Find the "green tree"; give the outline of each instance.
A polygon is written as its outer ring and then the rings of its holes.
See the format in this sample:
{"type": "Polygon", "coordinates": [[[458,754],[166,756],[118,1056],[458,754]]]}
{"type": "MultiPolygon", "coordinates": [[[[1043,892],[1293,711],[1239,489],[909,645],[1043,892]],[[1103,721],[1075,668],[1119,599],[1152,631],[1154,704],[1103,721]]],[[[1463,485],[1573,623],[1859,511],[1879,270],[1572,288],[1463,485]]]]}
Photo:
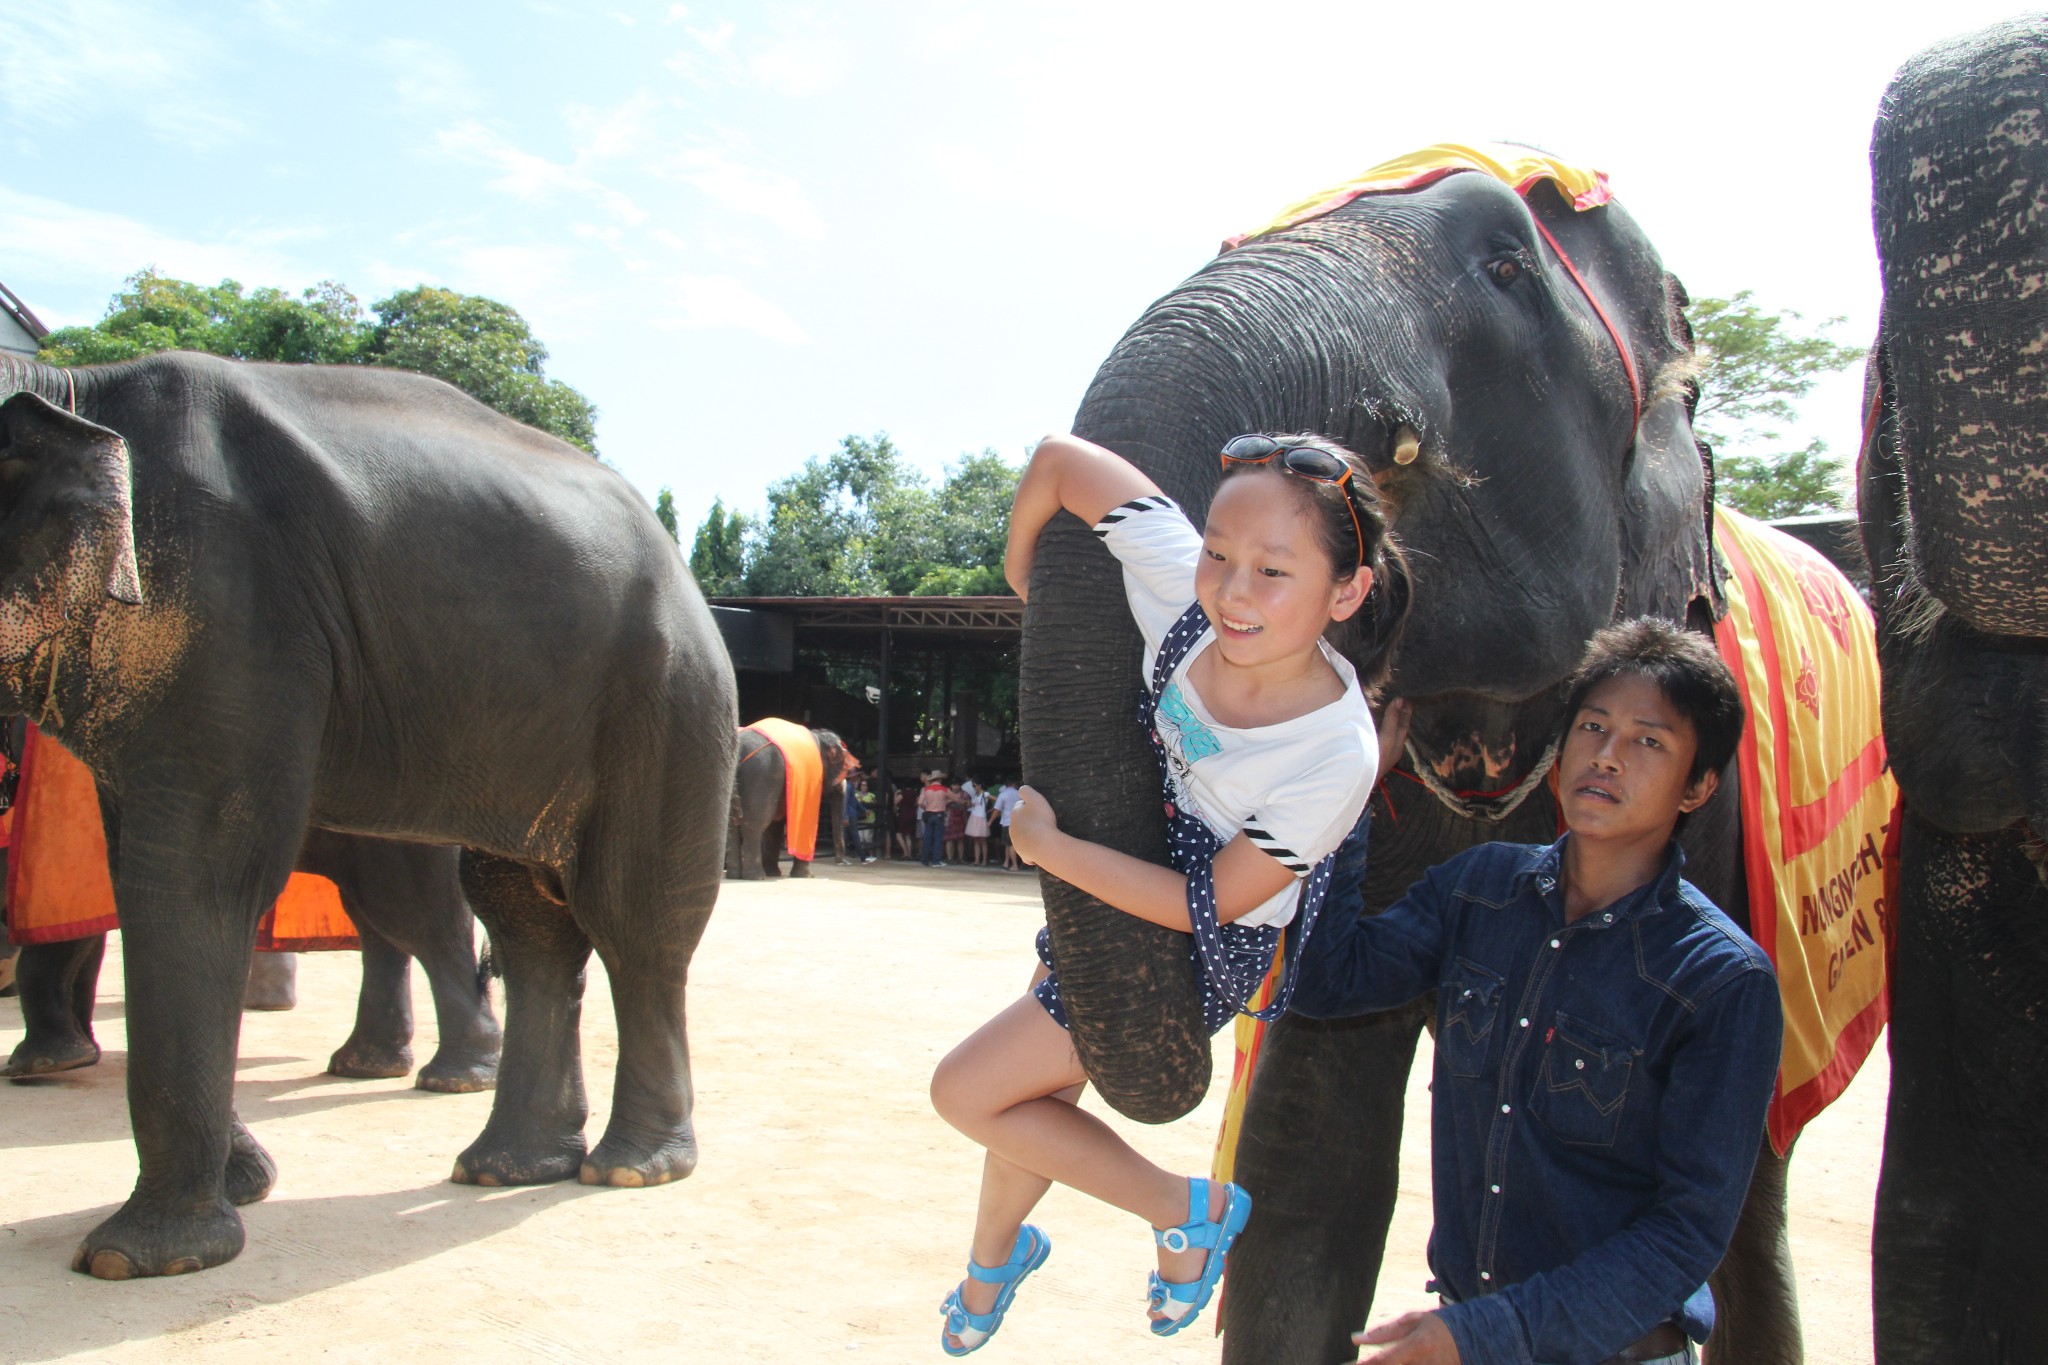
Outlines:
{"type": "Polygon", "coordinates": [[[1807,395],[1818,378],[1860,362],[1863,349],[1834,342],[1826,333],[1844,320],[1830,317],[1810,332],[1800,329],[1798,312],[1763,310],[1745,289],[1729,299],[1704,298],[1692,301],[1689,317],[1704,367],[1694,421],[1696,432],[1716,449],[1716,498],[1753,516],[1766,519],[1837,509],[1844,502],[1843,462],[1830,454],[1825,441],[1816,438],[1800,449],[1786,450],[1776,424],[1794,420],[1796,400],[1807,395]]]}
{"type": "Polygon", "coordinates": [[[431,375],[442,379],[506,415],[595,453],[595,408],[572,387],[542,374],[547,352],[517,311],[496,300],[420,285],[375,303],[377,319],[364,339],[360,357],[368,363],[431,375]]]}
{"type": "Polygon", "coordinates": [[[708,593],[770,596],[902,595],[976,595],[1008,593],[1001,573],[1009,509],[1020,473],[991,450],[961,458],[935,488],[904,458],[885,433],[871,437],[847,436],[831,455],[811,458],[800,471],[769,486],[766,513],[752,521],[716,503],[692,541],[691,566],[708,593]],[[722,587],[736,576],[744,587],[722,587]]]}
{"type": "Polygon", "coordinates": [[[679,543],[679,524],[672,489],[664,485],[658,492],[654,510],[657,518],[673,542],[679,543]]]}
{"type": "Polygon", "coordinates": [[[237,359],[294,363],[369,363],[426,373],[445,380],[506,415],[595,453],[595,409],[579,392],[542,372],[547,353],[517,312],[501,302],[421,285],[383,300],[368,315],[347,288],[328,280],[295,296],[269,286],[250,292],[233,279],[206,287],[146,269],[128,278],[99,323],[54,331],[41,342],[40,358],[60,366],[108,363],[173,349],[200,351],[237,359]]]}
{"type": "Polygon", "coordinates": [[[714,501],[713,507],[696,532],[689,558],[689,566],[702,591],[709,596],[741,595],[746,591],[746,542],[751,523],[747,517],[737,512],[728,514],[720,499],[714,501]]]}

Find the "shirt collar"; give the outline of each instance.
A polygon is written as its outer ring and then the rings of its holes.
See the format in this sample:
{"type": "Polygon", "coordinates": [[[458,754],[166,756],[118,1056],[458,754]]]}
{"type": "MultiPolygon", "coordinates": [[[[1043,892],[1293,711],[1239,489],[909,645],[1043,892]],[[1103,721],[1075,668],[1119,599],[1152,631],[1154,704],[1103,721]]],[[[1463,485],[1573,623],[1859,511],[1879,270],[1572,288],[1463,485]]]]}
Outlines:
{"type": "MultiPolygon", "coordinates": [[[[1676,897],[1686,859],[1682,846],[1674,838],[1668,845],[1665,865],[1657,877],[1639,887],[1601,913],[1625,920],[1658,911],[1676,897]]],[[[1541,850],[1537,857],[1516,874],[1515,881],[1518,890],[1526,889],[1529,883],[1534,882],[1542,898],[1562,912],[1562,863],[1565,846],[1571,835],[1567,831],[1553,844],[1541,850]]]]}

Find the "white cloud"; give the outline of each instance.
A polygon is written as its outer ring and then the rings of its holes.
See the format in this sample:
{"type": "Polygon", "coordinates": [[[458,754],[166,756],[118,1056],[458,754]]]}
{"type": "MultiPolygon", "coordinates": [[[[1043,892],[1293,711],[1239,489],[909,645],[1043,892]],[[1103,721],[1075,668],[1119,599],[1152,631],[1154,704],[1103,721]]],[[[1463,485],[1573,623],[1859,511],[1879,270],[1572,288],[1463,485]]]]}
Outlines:
{"type": "Polygon", "coordinates": [[[692,185],[721,207],[738,214],[766,219],[789,237],[804,240],[821,240],[825,235],[825,223],[799,182],[787,175],[738,163],[716,149],[701,147],[678,152],[655,167],[656,174],[692,185]]]}
{"type": "Polygon", "coordinates": [[[444,151],[494,168],[500,173],[488,186],[528,202],[547,202],[563,196],[597,201],[625,223],[637,225],[649,217],[627,196],[607,186],[572,165],[565,165],[525,151],[475,121],[464,121],[437,134],[437,143],[444,151]]]}
{"type": "Polygon", "coordinates": [[[245,137],[250,129],[227,105],[201,92],[218,85],[222,48],[200,27],[180,22],[180,10],[112,0],[76,0],[64,5],[10,5],[0,10],[0,98],[18,121],[65,126],[115,111],[159,136],[186,147],[215,145],[245,137]]]}
{"type": "Polygon", "coordinates": [[[753,333],[767,339],[789,345],[807,344],[809,338],[797,322],[778,306],[759,296],[739,281],[727,276],[686,276],[673,276],[666,282],[673,292],[674,312],[651,319],[651,325],[664,330],[734,329],[753,333]]]}
{"type": "Polygon", "coordinates": [[[273,247],[273,243],[298,238],[300,233],[283,229],[255,236],[233,231],[204,242],[190,240],[128,216],[85,208],[14,190],[0,183],[0,240],[6,243],[10,267],[55,278],[97,282],[119,280],[147,266],[175,276],[208,283],[230,277],[252,284],[274,284],[303,277],[301,264],[273,247]]]}
{"type": "Polygon", "coordinates": [[[401,107],[410,111],[467,111],[481,107],[484,102],[467,70],[454,56],[431,44],[413,39],[391,38],[380,44],[376,54],[391,75],[393,91],[401,107]]]}

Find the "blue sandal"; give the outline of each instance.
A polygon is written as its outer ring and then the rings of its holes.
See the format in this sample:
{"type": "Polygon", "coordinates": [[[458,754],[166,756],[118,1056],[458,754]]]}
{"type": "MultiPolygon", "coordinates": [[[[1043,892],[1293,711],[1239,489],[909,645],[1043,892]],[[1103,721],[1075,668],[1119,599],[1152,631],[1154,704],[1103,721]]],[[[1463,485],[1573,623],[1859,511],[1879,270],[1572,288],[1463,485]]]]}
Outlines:
{"type": "Polygon", "coordinates": [[[1149,1320],[1152,1334],[1169,1337],[1195,1321],[1223,1276],[1228,1251],[1249,1220],[1252,1200],[1246,1191],[1233,1184],[1225,1184],[1225,1208],[1219,1222],[1208,1219],[1210,1181],[1191,1177],[1189,1181],[1190,1221],[1176,1228],[1154,1230],[1156,1245],[1175,1253],[1197,1248],[1208,1249],[1200,1279],[1190,1282],[1167,1282],[1155,1271],[1150,1275],[1148,1312],[1161,1312],[1167,1315],[1149,1320]]]}
{"type": "Polygon", "coordinates": [[[957,1357],[974,1352],[996,1332],[1023,1279],[1046,1261],[1050,1251],[1050,1239],[1037,1227],[1027,1224],[1021,1226],[1009,1260],[1002,1266],[991,1268],[976,1263],[970,1255],[966,1274],[973,1280],[1002,1286],[989,1313],[972,1314],[964,1308],[959,1287],[952,1291],[940,1307],[945,1316],[940,1345],[947,1355],[957,1357]],[[948,1342],[948,1335],[962,1343],[957,1348],[948,1342]]]}

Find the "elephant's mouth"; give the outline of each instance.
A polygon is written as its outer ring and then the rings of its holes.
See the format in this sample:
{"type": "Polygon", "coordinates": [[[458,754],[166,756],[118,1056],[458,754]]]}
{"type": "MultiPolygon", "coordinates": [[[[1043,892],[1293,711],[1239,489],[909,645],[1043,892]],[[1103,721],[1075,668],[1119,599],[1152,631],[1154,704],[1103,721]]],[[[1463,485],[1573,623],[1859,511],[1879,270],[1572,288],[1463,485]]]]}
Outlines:
{"type": "Polygon", "coordinates": [[[1463,818],[1496,822],[1504,820],[1543,782],[1555,761],[1558,745],[1557,717],[1562,699],[1552,691],[1516,704],[1467,695],[1452,694],[1416,700],[1405,753],[1413,776],[1447,807],[1463,818]]]}

